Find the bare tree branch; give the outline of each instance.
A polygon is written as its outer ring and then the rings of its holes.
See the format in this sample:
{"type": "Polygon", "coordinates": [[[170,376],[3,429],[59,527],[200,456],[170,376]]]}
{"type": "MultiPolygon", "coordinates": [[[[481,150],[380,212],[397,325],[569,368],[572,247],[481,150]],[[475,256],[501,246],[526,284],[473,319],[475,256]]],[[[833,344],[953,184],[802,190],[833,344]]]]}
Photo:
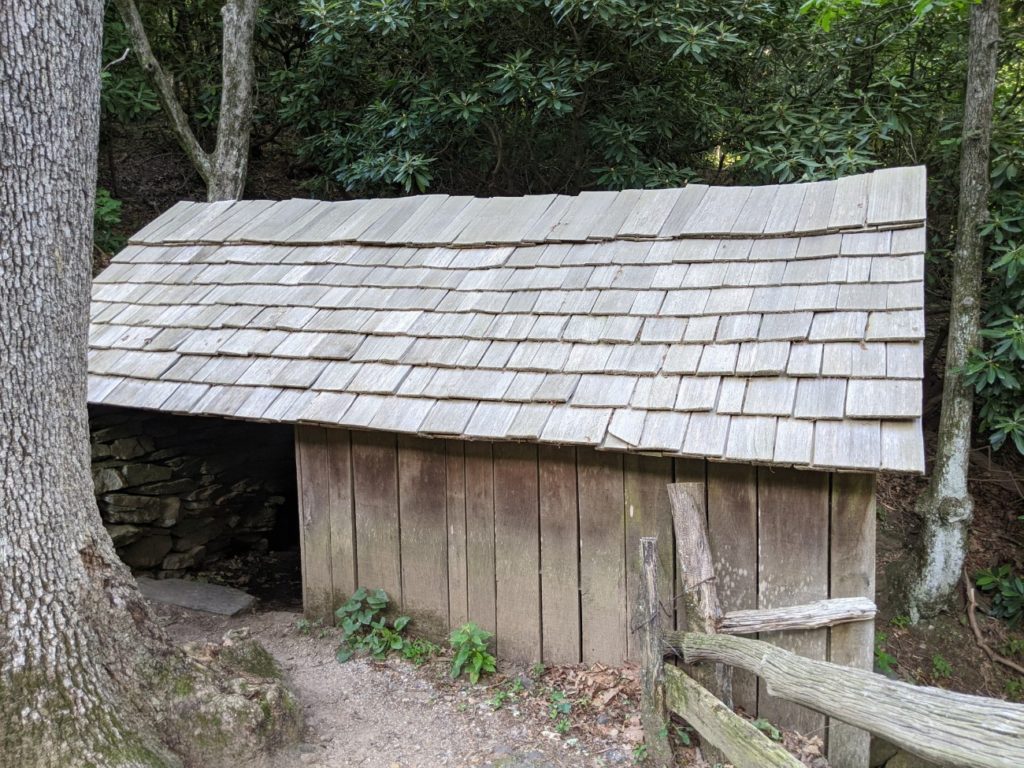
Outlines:
{"type": "Polygon", "coordinates": [[[173,80],[163,69],[157,60],[152,50],[139,12],[134,0],[114,0],[126,27],[127,32],[142,67],[149,77],[156,91],[162,107],[181,146],[208,186],[214,169],[212,159],[199,143],[189,124],[188,119],[175,93],[173,80]]]}
{"type": "Polygon", "coordinates": [[[216,146],[212,154],[205,151],[194,134],[174,89],[173,78],[163,70],[153,52],[135,0],[114,0],[123,19],[137,57],[156,90],[160,103],[181,146],[205,182],[209,200],[237,199],[243,194],[248,162],[252,117],[254,72],[253,41],[259,0],[226,0],[221,10],[223,25],[221,98],[216,146]]]}

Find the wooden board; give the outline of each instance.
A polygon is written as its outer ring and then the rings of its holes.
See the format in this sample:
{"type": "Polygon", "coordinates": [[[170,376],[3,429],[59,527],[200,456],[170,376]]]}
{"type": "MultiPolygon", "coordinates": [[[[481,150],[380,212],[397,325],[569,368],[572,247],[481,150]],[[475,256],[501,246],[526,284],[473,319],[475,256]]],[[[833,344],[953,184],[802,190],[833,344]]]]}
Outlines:
{"type": "Polygon", "coordinates": [[[328,458],[329,496],[328,511],[330,530],[330,554],[332,578],[332,608],[337,609],[357,587],[353,494],[352,489],[350,433],[346,430],[326,429],[326,446],[328,458]]]}
{"type": "Polygon", "coordinates": [[[577,456],[580,535],[581,632],[583,662],[590,663],[622,664],[627,652],[627,625],[624,551],[625,545],[622,455],[579,449],[577,456]]]}
{"type": "Polygon", "coordinates": [[[624,506],[627,613],[630,631],[627,636],[627,657],[635,660],[639,658],[639,637],[635,629],[640,621],[635,611],[639,601],[642,575],[639,543],[640,537],[657,537],[658,591],[662,605],[664,626],[671,626],[674,619],[671,597],[673,593],[674,565],[672,518],[666,487],[673,479],[672,459],[633,455],[624,455],[624,506]]]}
{"type": "MultiPolygon", "coordinates": [[[[674,460],[675,481],[680,483],[689,482],[695,482],[706,483],[706,464],[703,460],[685,459],[674,460]]],[[[682,598],[683,592],[682,575],[676,567],[675,585],[674,587],[675,623],[676,630],[686,630],[686,620],[685,607],[682,598]]],[[[674,547],[673,552],[674,563],[678,563],[674,547]]]]}
{"type": "Polygon", "coordinates": [[[469,620],[487,631],[494,632],[496,628],[495,587],[494,484],[491,444],[470,442],[465,444],[466,514],[467,603],[469,620]]]}
{"type": "MultiPolygon", "coordinates": [[[[802,604],[827,598],[829,590],[829,476],[825,473],[779,468],[758,469],[758,608],[768,608],[802,604]]],[[[769,696],[762,681],[758,693],[758,715],[778,726],[809,735],[824,733],[825,717],[798,705],[769,696]]],[[[780,633],[762,633],[761,639],[807,658],[825,660],[827,651],[827,630],[780,633]]]]}
{"type": "Polygon", "coordinates": [[[448,598],[448,560],[446,507],[447,497],[447,481],[445,447],[442,441],[406,436],[398,437],[398,487],[403,611],[413,618],[418,632],[437,642],[443,641],[447,634],[449,623],[448,598]]]}
{"type": "Polygon", "coordinates": [[[545,662],[564,664],[578,663],[581,659],[580,636],[579,543],[575,448],[543,445],[538,448],[539,506],[540,524],[543,658],[545,662]]]}
{"type": "Polygon", "coordinates": [[[494,466],[494,529],[497,647],[502,658],[533,663],[542,657],[541,628],[537,446],[514,443],[498,443],[493,446],[494,466]]]}
{"type": "MultiPolygon", "coordinates": [[[[739,464],[709,463],[707,467],[707,505],[710,541],[718,595],[724,612],[756,608],[758,599],[757,502],[757,471],[753,466],[739,464]]],[[[757,712],[757,678],[749,672],[733,670],[733,704],[751,715],[757,712]]]]}
{"type": "Polygon", "coordinates": [[[456,628],[469,621],[466,548],[467,541],[466,520],[466,478],[464,444],[460,441],[446,441],[446,470],[447,492],[446,508],[447,528],[448,586],[449,621],[451,628],[456,628]]]}
{"type": "Polygon", "coordinates": [[[352,465],[356,529],[357,579],[359,586],[370,589],[383,588],[388,594],[394,606],[402,605],[401,564],[399,533],[397,456],[395,435],[376,432],[352,432],[352,465]]]}
{"type": "MultiPolygon", "coordinates": [[[[832,598],[864,596],[873,600],[875,596],[875,475],[837,473],[832,476],[830,594],[832,598]]],[[[834,627],[830,631],[830,662],[871,671],[873,663],[874,621],[863,621],[834,627]]],[[[827,744],[829,763],[837,768],[868,768],[870,752],[870,734],[840,722],[832,720],[828,732],[827,744]]]]}
{"type": "Polygon", "coordinates": [[[300,535],[304,612],[308,618],[322,620],[327,625],[333,624],[330,518],[326,505],[330,495],[329,477],[330,473],[325,429],[316,427],[299,427],[295,429],[296,455],[299,493],[300,535]]]}

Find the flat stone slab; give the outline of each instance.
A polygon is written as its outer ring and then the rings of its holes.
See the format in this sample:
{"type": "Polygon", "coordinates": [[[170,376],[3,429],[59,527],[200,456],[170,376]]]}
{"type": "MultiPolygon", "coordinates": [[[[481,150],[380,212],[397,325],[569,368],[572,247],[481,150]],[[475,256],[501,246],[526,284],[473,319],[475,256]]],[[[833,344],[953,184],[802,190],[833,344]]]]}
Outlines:
{"type": "Polygon", "coordinates": [[[228,616],[233,616],[252,608],[256,600],[253,596],[235,588],[195,581],[179,579],[166,579],[156,580],[140,576],[137,580],[142,595],[148,600],[206,612],[228,616]]]}

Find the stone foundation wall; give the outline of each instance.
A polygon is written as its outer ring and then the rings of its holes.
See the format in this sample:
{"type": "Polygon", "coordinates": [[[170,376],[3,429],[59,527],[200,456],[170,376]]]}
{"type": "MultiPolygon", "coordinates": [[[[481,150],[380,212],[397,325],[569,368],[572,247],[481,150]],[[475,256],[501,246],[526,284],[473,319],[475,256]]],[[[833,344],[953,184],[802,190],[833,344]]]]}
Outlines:
{"type": "Polygon", "coordinates": [[[116,408],[94,408],[90,410],[93,478],[101,515],[122,559],[135,570],[169,577],[206,564],[231,551],[268,548],[280,515],[297,515],[293,435],[291,426],[258,424],[220,419],[179,416],[116,408]]]}

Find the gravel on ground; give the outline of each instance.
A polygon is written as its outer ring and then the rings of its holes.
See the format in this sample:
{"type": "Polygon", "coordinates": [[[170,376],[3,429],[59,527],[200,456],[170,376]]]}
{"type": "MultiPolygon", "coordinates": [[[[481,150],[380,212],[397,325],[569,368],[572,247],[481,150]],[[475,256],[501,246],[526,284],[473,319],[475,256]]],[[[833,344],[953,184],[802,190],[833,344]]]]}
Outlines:
{"type": "MultiPolygon", "coordinates": [[[[447,677],[448,661],[443,657],[419,667],[398,658],[380,662],[359,657],[341,665],[333,658],[338,639],[333,630],[299,629],[300,614],[281,611],[260,612],[224,617],[163,605],[153,606],[169,634],[179,642],[219,643],[226,632],[246,628],[278,661],[303,708],[306,731],[303,743],[276,756],[273,768],[360,766],[366,768],[432,768],[444,766],[476,766],[496,768],[592,768],[633,765],[640,752],[634,750],[642,737],[635,715],[635,669],[616,670],[600,666],[550,669],[540,674],[499,665],[499,674],[474,685],[447,677]],[[573,703],[572,724],[565,733],[559,733],[548,702],[556,689],[573,703]]],[[[679,765],[701,765],[690,748],[679,751],[679,765]]]]}

